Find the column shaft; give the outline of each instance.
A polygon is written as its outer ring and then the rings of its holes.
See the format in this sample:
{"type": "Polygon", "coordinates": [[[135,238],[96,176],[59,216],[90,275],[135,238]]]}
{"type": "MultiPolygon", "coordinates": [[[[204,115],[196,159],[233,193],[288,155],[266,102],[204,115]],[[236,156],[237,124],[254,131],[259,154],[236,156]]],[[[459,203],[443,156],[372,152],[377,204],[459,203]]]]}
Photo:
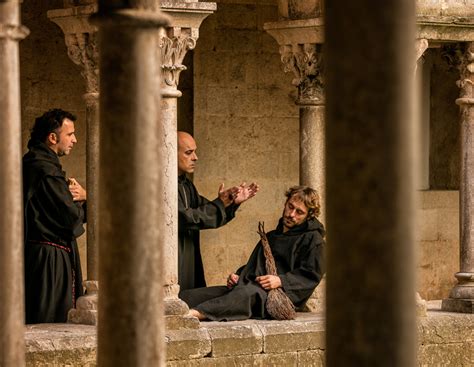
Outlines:
{"type": "MultiPolygon", "coordinates": [[[[464,105],[461,107],[462,111],[461,132],[461,171],[460,194],[460,207],[461,211],[460,226],[461,230],[460,253],[460,265],[461,273],[471,273],[471,279],[474,275],[474,218],[472,214],[474,211],[474,121],[474,104],[470,105],[464,105]]],[[[474,287],[473,290],[472,296],[474,296],[474,287]]]]}
{"type": "Polygon", "coordinates": [[[23,366],[25,362],[24,352],[24,290],[23,257],[23,222],[21,156],[21,121],[20,98],[19,65],[19,50],[18,43],[27,33],[26,29],[19,25],[20,17],[19,5],[17,1],[0,2],[0,132],[3,142],[0,146],[0,208],[2,215],[0,215],[0,341],[0,365],[7,367],[23,366]]]}
{"type": "Polygon", "coordinates": [[[456,101],[461,110],[461,146],[460,203],[460,271],[454,275],[458,281],[455,287],[451,290],[450,298],[443,300],[442,309],[448,311],[470,313],[474,313],[474,220],[473,216],[474,208],[474,128],[474,42],[466,43],[466,49],[461,61],[460,67],[461,75],[458,85],[461,89],[460,97],[456,101]]]}
{"type": "MultiPolygon", "coordinates": [[[[319,193],[321,201],[326,201],[325,186],[325,137],[324,114],[324,106],[300,106],[300,184],[309,186],[315,188],[319,193]]],[[[323,214],[325,211],[324,205],[320,219],[324,223],[325,219],[323,214]]]]}
{"type": "Polygon", "coordinates": [[[127,9],[128,1],[124,9],[117,9],[106,2],[101,2],[97,20],[99,28],[100,68],[100,129],[99,226],[99,275],[101,286],[99,305],[98,346],[98,366],[161,366],[165,364],[162,275],[164,242],[161,223],[165,220],[160,214],[160,208],[164,201],[160,188],[163,181],[163,168],[166,164],[162,143],[164,134],[160,111],[160,63],[157,57],[158,27],[165,24],[155,3],[136,1],[134,5],[138,9],[127,9]]]}
{"type": "Polygon", "coordinates": [[[166,218],[162,222],[164,237],[166,238],[164,256],[164,276],[165,298],[177,298],[179,290],[178,281],[178,251],[177,247],[178,241],[177,237],[178,229],[178,214],[177,199],[178,195],[177,170],[177,97],[169,97],[164,95],[162,99],[162,113],[164,134],[160,145],[166,147],[166,151],[165,166],[163,167],[164,175],[161,189],[165,200],[165,205],[160,209],[162,218],[166,218]]]}
{"type": "Polygon", "coordinates": [[[86,148],[86,165],[87,193],[88,197],[87,204],[88,208],[87,213],[87,280],[98,280],[98,246],[97,242],[98,228],[98,194],[99,188],[98,184],[99,170],[99,140],[100,136],[99,121],[99,93],[86,93],[84,97],[86,104],[87,143],[86,148]]]}
{"type": "Polygon", "coordinates": [[[327,67],[325,83],[327,116],[326,133],[326,175],[328,245],[327,282],[327,366],[392,366],[409,367],[415,365],[416,337],[414,269],[414,232],[413,228],[415,187],[414,178],[413,110],[412,112],[415,8],[412,0],[387,0],[382,3],[365,0],[353,2],[335,0],[326,2],[326,38],[324,52],[327,67]]]}

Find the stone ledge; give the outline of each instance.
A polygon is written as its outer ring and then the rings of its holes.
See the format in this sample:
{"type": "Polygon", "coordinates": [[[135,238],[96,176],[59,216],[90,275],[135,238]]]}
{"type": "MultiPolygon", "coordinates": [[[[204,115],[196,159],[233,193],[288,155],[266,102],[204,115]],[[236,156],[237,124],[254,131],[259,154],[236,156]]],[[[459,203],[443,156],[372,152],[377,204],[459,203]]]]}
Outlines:
{"type": "MultiPolygon", "coordinates": [[[[299,365],[304,366],[324,366],[324,334],[325,320],[323,314],[311,313],[299,313],[296,320],[290,321],[250,320],[235,322],[202,322],[199,329],[170,330],[166,332],[167,352],[167,365],[175,367],[184,366],[224,366],[228,365],[279,366],[299,365]]],[[[474,315],[442,312],[439,301],[435,303],[429,301],[427,317],[418,319],[418,336],[419,366],[443,365],[474,366],[474,315]]],[[[27,325],[25,334],[27,366],[95,366],[97,336],[95,327],[87,325],[60,324],[27,325]]]]}

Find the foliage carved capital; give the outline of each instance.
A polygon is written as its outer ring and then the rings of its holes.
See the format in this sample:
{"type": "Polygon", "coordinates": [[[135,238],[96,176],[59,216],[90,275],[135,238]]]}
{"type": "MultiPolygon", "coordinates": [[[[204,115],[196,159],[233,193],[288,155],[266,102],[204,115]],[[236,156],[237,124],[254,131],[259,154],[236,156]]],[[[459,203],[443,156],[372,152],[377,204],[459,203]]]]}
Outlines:
{"type": "Polygon", "coordinates": [[[195,48],[197,40],[197,37],[182,33],[178,35],[172,35],[164,34],[160,36],[159,47],[161,55],[161,64],[163,79],[164,83],[168,86],[177,88],[181,71],[186,70],[186,66],[182,64],[184,58],[187,52],[195,48]]]}
{"type": "Polygon", "coordinates": [[[280,47],[281,60],[284,65],[284,72],[293,72],[294,76],[292,84],[298,88],[298,95],[297,104],[306,105],[317,105],[324,104],[324,96],[323,61],[321,49],[323,45],[313,44],[300,44],[296,45],[284,45],[280,47]]]}
{"type": "Polygon", "coordinates": [[[457,84],[460,89],[460,97],[455,102],[460,105],[466,104],[473,105],[474,103],[474,42],[469,42],[464,44],[463,51],[460,57],[459,67],[460,73],[460,78],[457,82],[457,84]]]}
{"type": "Polygon", "coordinates": [[[68,51],[69,58],[76,64],[82,66],[82,75],[86,81],[86,85],[87,93],[98,93],[99,59],[99,55],[97,41],[97,32],[91,33],[73,33],[65,35],[65,41],[68,51]]]}

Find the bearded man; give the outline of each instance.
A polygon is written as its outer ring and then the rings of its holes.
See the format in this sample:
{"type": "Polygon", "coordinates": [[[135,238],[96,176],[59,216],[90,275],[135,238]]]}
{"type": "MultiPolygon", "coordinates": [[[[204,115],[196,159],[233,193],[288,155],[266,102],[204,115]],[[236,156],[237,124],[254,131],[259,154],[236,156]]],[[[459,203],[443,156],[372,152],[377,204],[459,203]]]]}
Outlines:
{"type": "Polygon", "coordinates": [[[229,275],[226,286],[205,287],[182,292],[180,296],[188,305],[191,309],[190,314],[202,320],[224,321],[241,320],[251,318],[260,319],[269,318],[265,305],[267,298],[267,292],[273,289],[281,288],[297,309],[303,306],[311,295],[323,276],[323,249],[325,232],[323,226],[316,218],[320,213],[319,196],[314,189],[304,186],[296,186],[290,188],[286,193],[286,200],[281,218],[276,229],[267,234],[269,244],[271,248],[277,270],[277,275],[270,275],[266,272],[264,251],[260,240],[256,246],[247,263],[236,272],[229,275]]]}

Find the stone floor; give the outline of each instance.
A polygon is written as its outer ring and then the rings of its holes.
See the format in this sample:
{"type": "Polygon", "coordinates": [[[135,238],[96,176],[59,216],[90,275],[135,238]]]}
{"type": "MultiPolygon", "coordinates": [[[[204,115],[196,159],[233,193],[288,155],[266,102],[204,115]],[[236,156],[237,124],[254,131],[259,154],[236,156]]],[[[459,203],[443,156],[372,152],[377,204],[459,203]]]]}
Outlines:
{"type": "MultiPolygon", "coordinates": [[[[250,320],[238,322],[204,322],[199,329],[169,331],[166,335],[168,366],[324,366],[324,318],[323,314],[307,313],[300,313],[294,321],[284,321],[250,320]]],[[[419,319],[418,325],[419,341],[419,366],[474,366],[474,315],[448,313],[440,311],[440,301],[428,303],[428,317],[419,319]]],[[[96,355],[96,330],[94,326],[63,324],[27,325],[26,332],[27,366],[94,366],[96,355]]]]}

